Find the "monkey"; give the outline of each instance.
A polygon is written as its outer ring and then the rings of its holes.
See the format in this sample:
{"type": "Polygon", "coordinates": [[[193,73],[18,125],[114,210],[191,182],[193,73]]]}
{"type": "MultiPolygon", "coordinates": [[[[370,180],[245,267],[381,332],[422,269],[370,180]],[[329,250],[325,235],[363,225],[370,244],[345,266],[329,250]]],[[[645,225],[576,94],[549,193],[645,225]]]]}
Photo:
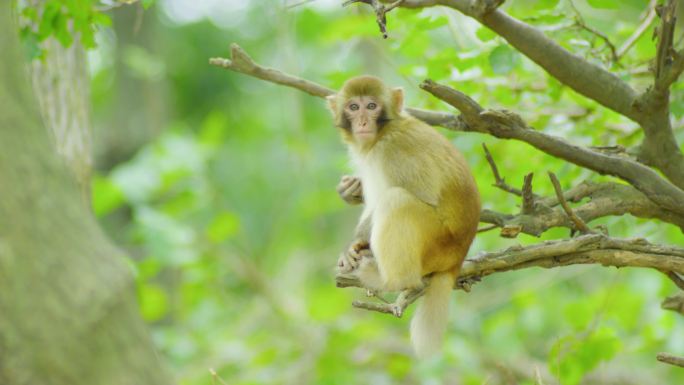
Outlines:
{"type": "Polygon", "coordinates": [[[344,176],[336,188],[339,194],[347,203],[364,205],[352,242],[339,258],[338,271],[357,276],[365,288],[375,291],[400,291],[425,288],[424,294],[411,322],[410,331],[413,348],[419,358],[439,352],[447,325],[449,299],[461,266],[477,231],[481,206],[479,193],[474,177],[460,152],[433,127],[403,112],[404,93],[402,88],[389,88],[377,77],[365,75],[348,79],[339,92],[326,98],[343,142],[347,145],[356,176],[344,176]]]}

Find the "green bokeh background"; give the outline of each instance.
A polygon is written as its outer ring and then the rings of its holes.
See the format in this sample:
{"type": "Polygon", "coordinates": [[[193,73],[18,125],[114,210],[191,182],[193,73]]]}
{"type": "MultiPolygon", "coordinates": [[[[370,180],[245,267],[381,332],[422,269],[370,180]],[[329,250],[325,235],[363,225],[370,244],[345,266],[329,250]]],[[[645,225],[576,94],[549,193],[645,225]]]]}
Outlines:
{"type": "MultiPolygon", "coordinates": [[[[340,7],[341,0],[317,0],[291,8],[295,1],[158,0],[142,13],[135,6],[112,9],[113,26],[100,28],[96,36],[97,48],[89,52],[98,166],[93,183],[93,206],[108,234],[127,251],[137,278],[141,311],[162,354],[183,384],[214,384],[210,368],[228,384],[537,384],[537,372],[563,384],[684,384],[684,370],[655,362],[657,351],[684,355],[684,317],[661,309],[658,302],[677,290],[662,274],[646,270],[577,266],[548,270],[537,268],[487,277],[469,293],[455,292],[444,355],[420,364],[410,357],[407,320],[353,309],[350,301],[364,296],[360,290],[334,288],[334,263],[350,238],[359,209],[345,206],[333,189],[341,175],[350,172],[345,152],[322,99],[208,65],[208,57],[229,56],[229,43],[238,42],[257,62],[336,88],[351,75],[371,73],[405,89],[409,106],[449,111],[449,107],[416,87],[425,77],[456,87],[488,108],[506,108],[518,112],[532,127],[582,145],[637,145],[643,136],[637,125],[565,88],[487,29],[445,7],[422,10],[397,9],[388,15],[389,40],[383,40],[367,6],[340,7]]],[[[545,195],[554,193],[545,172],[555,171],[565,189],[585,180],[608,180],[522,144],[473,133],[444,132],[465,155],[476,176],[485,208],[517,214],[521,200],[491,186],[494,180],[480,145],[486,142],[507,182],[520,187],[524,174],[535,172],[534,192],[545,195]]],[[[575,14],[568,1],[506,1],[505,11],[538,27],[571,51],[611,70],[641,91],[652,81],[644,69],[655,52],[650,29],[619,63],[611,63],[606,42],[575,25],[575,14]]],[[[606,34],[619,47],[636,28],[647,1],[579,1],[574,1],[586,24],[606,34]]],[[[615,237],[645,237],[654,242],[684,245],[683,233],[671,225],[624,216],[599,219],[590,225],[605,225],[615,237]]],[[[552,229],[539,238],[522,235],[514,240],[500,238],[495,230],[479,235],[469,254],[570,236],[566,229],[552,229]]],[[[680,143],[684,141],[682,83],[674,85],[672,109],[675,131],[680,143]]]]}

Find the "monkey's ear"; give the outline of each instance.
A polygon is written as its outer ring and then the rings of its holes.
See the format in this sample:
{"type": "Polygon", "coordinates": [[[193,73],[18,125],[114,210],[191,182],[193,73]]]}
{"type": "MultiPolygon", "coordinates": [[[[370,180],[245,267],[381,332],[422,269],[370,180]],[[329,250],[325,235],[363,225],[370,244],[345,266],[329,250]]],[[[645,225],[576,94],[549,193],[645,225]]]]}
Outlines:
{"type": "Polygon", "coordinates": [[[337,112],[337,94],[334,94],[326,96],[326,99],[328,107],[334,116],[336,116],[337,112]]]}
{"type": "Polygon", "coordinates": [[[403,109],[404,95],[403,88],[399,87],[391,89],[391,102],[392,106],[398,115],[401,113],[403,109]]]}

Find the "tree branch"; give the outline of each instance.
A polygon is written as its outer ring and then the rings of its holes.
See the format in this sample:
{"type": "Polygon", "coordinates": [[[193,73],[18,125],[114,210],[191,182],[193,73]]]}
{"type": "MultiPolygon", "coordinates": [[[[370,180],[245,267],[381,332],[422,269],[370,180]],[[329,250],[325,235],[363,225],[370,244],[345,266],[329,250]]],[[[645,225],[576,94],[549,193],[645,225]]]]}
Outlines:
{"type": "Polygon", "coordinates": [[[675,356],[667,353],[658,353],[656,357],[658,361],[672,365],[678,366],[680,367],[684,367],[684,358],[675,356]]]}
{"type": "MultiPolygon", "coordinates": [[[[334,94],[334,90],[316,83],[288,74],[278,70],[262,66],[254,62],[252,58],[238,45],[234,43],[231,46],[231,59],[222,58],[218,57],[209,59],[209,64],[270,82],[297,89],[313,96],[319,97],[323,97],[334,94]]],[[[464,124],[454,115],[450,113],[441,112],[412,108],[406,108],[406,111],[413,116],[431,125],[439,126],[458,131],[463,130],[464,124]]]]}
{"type": "Polygon", "coordinates": [[[548,73],[559,81],[581,94],[596,101],[606,107],[636,121],[640,119],[640,113],[632,107],[638,95],[629,85],[614,74],[566,50],[539,30],[525,23],[510,16],[498,9],[481,15],[476,12],[477,4],[484,0],[411,0],[407,0],[400,6],[408,8],[419,8],[437,5],[447,6],[475,19],[505,39],[520,52],[542,67],[548,73]]]}
{"type": "Polygon", "coordinates": [[[644,165],[629,159],[599,152],[571,144],[560,138],[542,133],[528,126],[518,115],[506,110],[495,111],[489,110],[484,111],[482,107],[464,94],[449,87],[427,80],[419,86],[424,90],[445,101],[460,110],[468,131],[484,132],[500,138],[521,140],[551,155],[600,173],[616,176],[630,183],[656,203],[662,207],[684,216],[684,191],[661,177],[653,170],[644,165]]]}
{"type": "MultiPolygon", "coordinates": [[[[505,39],[520,52],[542,67],[546,72],[562,83],[588,98],[639,123],[644,130],[646,137],[639,157],[639,161],[658,168],[673,184],[684,189],[684,156],[679,149],[673,134],[669,120],[669,109],[667,103],[669,93],[662,91],[675,81],[684,69],[684,52],[667,51],[667,54],[659,54],[659,57],[672,57],[671,64],[665,60],[667,70],[663,72],[655,87],[640,96],[625,82],[612,73],[566,50],[539,30],[498,10],[481,14],[476,11],[483,0],[414,0],[403,2],[402,7],[418,8],[442,5],[452,8],[475,19],[505,39]]],[[[666,37],[672,22],[667,21],[662,34],[666,37]]],[[[671,43],[671,39],[658,39],[665,41],[671,43]]],[[[670,4],[676,0],[668,0],[670,4]]]]}
{"type": "MultiPolygon", "coordinates": [[[[534,267],[551,268],[576,264],[599,264],[604,266],[652,268],[661,271],[673,271],[680,274],[684,274],[684,249],[680,248],[651,244],[643,239],[621,239],[611,238],[601,234],[587,234],[575,238],[555,241],[549,241],[526,247],[512,247],[502,251],[482,253],[466,260],[463,265],[455,289],[461,289],[461,282],[468,282],[468,286],[473,282],[477,282],[483,277],[496,273],[534,267]]],[[[362,287],[360,281],[351,274],[341,274],[336,277],[337,287],[362,287]]]]}
{"type": "MultiPolygon", "coordinates": [[[[650,218],[658,218],[684,228],[684,207],[676,205],[677,197],[684,196],[684,193],[662,179],[651,170],[644,166],[632,161],[571,145],[559,138],[543,134],[528,128],[518,116],[510,113],[510,121],[517,124],[510,126],[502,125],[489,117],[475,101],[463,94],[450,88],[434,84],[430,92],[460,109],[464,113],[459,116],[449,113],[410,108],[405,109],[408,113],[429,124],[457,131],[468,131],[485,132],[501,138],[513,138],[527,142],[545,152],[602,173],[617,175],[610,168],[626,167],[625,174],[629,177],[640,180],[647,185],[645,189],[657,197],[651,202],[637,191],[625,190],[627,186],[615,187],[617,195],[611,208],[607,196],[600,194],[606,204],[588,208],[585,217],[582,210],[576,209],[577,214],[586,221],[596,218],[598,214],[619,215],[630,213],[636,216],[650,218]],[[490,131],[486,131],[480,127],[484,121],[490,131]],[[673,205],[677,210],[668,212],[673,205]],[[671,202],[662,206],[661,201],[671,202]]],[[[238,44],[231,44],[232,59],[216,58],[209,59],[210,64],[271,82],[294,88],[315,96],[322,97],[333,94],[334,90],[313,82],[256,64],[238,44]]],[[[551,227],[562,225],[564,221],[552,220],[550,226],[540,224],[538,220],[527,220],[521,215],[524,233],[537,235],[551,227]]],[[[485,210],[482,217],[483,221],[494,224],[510,223],[513,216],[489,212],[485,210]]]]}
{"type": "MultiPolygon", "coordinates": [[[[675,214],[661,208],[651,201],[642,193],[630,186],[624,184],[608,182],[602,183],[594,183],[586,181],[564,193],[565,200],[572,202],[577,202],[589,197],[589,201],[574,209],[575,214],[585,222],[590,222],[595,219],[607,216],[618,216],[628,214],[643,218],[656,218],[684,229],[684,216],[675,214]]],[[[573,228],[572,224],[563,211],[550,209],[559,204],[556,196],[537,199],[533,213],[515,215],[500,213],[484,209],[481,214],[481,222],[494,224],[502,228],[512,229],[517,228],[518,232],[509,232],[508,237],[515,236],[520,232],[534,236],[538,236],[549,229],[555,227],[573,228]]]]}
{"type": "Polygon", "coordinates": [[[644,117],[640,122],[645,134],[644,140],[639,150],[638,159],[646,164],[660,169],[666,177],[679,187],[684,189],[684,156],[680,150],[673,132],[670,120],[670,86],[679,76],[684,69],[684,53],[675,51],[673,47],[673,37],[676,19],[677,0],[668,0],[665,4],[656,8],[657,12],[661,19],[661,23],[657,30],[657,49],[654,72],[654,84],[639,97],[635,104],[635,108],[643,113],[644,117]]]}

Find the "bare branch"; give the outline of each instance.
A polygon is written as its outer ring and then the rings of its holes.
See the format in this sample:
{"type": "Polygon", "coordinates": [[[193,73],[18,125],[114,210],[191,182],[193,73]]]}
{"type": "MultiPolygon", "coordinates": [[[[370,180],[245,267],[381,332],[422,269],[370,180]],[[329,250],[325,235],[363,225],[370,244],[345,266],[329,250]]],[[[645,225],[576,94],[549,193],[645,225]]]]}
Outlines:
{"type": "Polygon", "coordinates": [[[651,0],[648,6],[647,14],[643,21],[630,37],[623,44],[618,50],[617,53],[618,59],[624,57],[627,53],[634,45],[643,35],[648,29],[655,19],[656,14],[655,9],[656,4],[658,0],[651,0]]]}
{"type": "MultiPolygon", "coordinates": [[[[334,90],[316,83],[283,72],[278,70],[262,66],[254,62],[252,58],[238,45],[234,43],[231,46],[231,59],[221,58],[210,58],[209,62],[211,65],[230,70],[270,82],[294,88],[313,96],[322,97],[334,94],[334,90]]],[[[419,119],[429,124],[446,128],[458,131],[464,131],[465,123],[456,116],[450,113],[411,108],[406,108],[406,112],[419,119]]]]}
{"type": "Polygon", "coordinates": [[[329,88],[320,85],[274,69],[264,67],[256,64],[250,56],[238,45],[234,43],[231,46],[231,59],[219,58],[213,58],[209,59],[209,63],[216,66],[228,69],[271,82],[295,88],[314,96],[323,97],[336,93],[335,91],[329,88]]]}
{"type": "MultiPolygon", "coordinates": [[[[595,219],[607,216],[630,214],[637,217],[648,218],[656,218],[684,229],[684,216],[678,215],[659,207],[642,193],[630,186],[620,183],[594,183],[585,181],[567,191],[564,195],[565,199],[570,202],[577,202],[588,197],[589,201],[575,208],[574,211],[577,216],[587,223],[595,219]]],[[[559,204],[558,199],[555,195],[551,197],[539,198],[535,204],[534,215],[519,214],[515,215],[500,213],[485,209],[481,213],[481,222],[494,224],[503,229],[507,229],[505,235],[509,237],[515,237],[521,232],[534,236],[538,236],[549,229],[555,227],[565,227],[573,229],[573,225],[563,211],[550,209],[559,204]]]]}
{"type": "MultiPolygon", "coordinates": [[[[483,277],[496,273],[534,267],[551,268],[576,264],[600,264],[604,266],[652,268],[661,271],[673,271],[679,274],[684,274],[684,249],[680,248],[651,244],[643,239],[620,239],[612,238],[597,233],[582,235],[576,238],[553,241],[549,241],[526,247],[512,247],[502,251],[482,253],[466,260],[463,264],[459,278],[455,288],[460,288],[461,281],[476,282],[483,277]]],[[[352,275],[345,274],[336,276],[337,287],[361,287],[361,283],[352,275]]]]}
{"type": "Polygon", "coordinates": [[[495,179],[493,186],[497,187],[505,191],[518,196],[522,196],[523,192],[519,189],[517,189],[509,185],[505,181],[505,179],[500,176],[498,169],[494,160],[486,145],[487,144],[482,143],[483,151],[484,149],[486,159],[489,164],[495,179]]]}
{"type": "Polygon", "coordinates": [[[588,227],[584,221],[575,214],[566,201],[563,195],[563,192],[559,182],[555,174],[551,172],[547,172],[553,185],[557,197],[559,202],[566,214],[572,221],[574,224],[576,229],[580,231],[583,234],[587,234],[594,232],[588,227]]]}
{"type": "Polygon", "coordinates": [[[684,191],[658,175],[655,171],[644,165],[626,158],[602,153],[586,148],[573,145],[560,138],[542,133],[526,125],[524,121],[516,114],[506,110],[493,111],[489,110],[484,111],[480,106],[469,98],[464,99],[462,93],[449,87],[426,80],[420,87],[457,108],[462,110],[468,131],[484,132],[500,138],[521,140],[551,155],[600,173],[616,176],[628,182],[648,196],[652,200],[662,207],[684,216],[684,191]],[[475,118],[474,111],[478,109],[482,112],[475,118]]]}
{"type": "Polygon", "coordinates": [[[386,14],[395,8],[401,5],[405,0],[397,0],[387,6],[386,6],[378,0],[346,0],[342,5],[346,7],[347,6],[354,3],[364,3],[370,5],[373,9],[376,15],[376,21],[382,34],[384,39],[387,39],[388,36],[386,26],[387,23],[386,14]]]}
{"type": "Polygon", "coordinates": [[[455,9],[468,16],[472,17],[505,39],[520,52],[542,67],[549,74],[582,95],[594,100],[608,108],[636,121],[640,118],[640,113],[633,108],[633,104],[637,97],[636,92],[625,82],[612,73],[566,50],[539,30],[508,15],[499,9],[480,15],[474,10],[478,9],[472,6],[472,0],[407,0],[401,7],[417,8],[442,5],[455,9]]]}
{"type": "Polygon", "coordinates": [[[575,18],[575,22],[578,27],[587,31],[603,40],[607,47],[608,47],[611,54],[611,59],[613,63],[617,63],[619,59],[617,53],[616,48],[607,36],[594,28],[587,25],[578,9],[575,7],[574,2],[570,0],[569,3],[571,7],[574,11],[576,16],[575,18]]]}
{"type": "Polygon", "coordinates": [[[658,353],[656,357],[658,361],[672,365],[682,367],[684,367],[684,358],[675,356],[668,353],[658,353]]]}
{"type": "MultiPolygon", "coordinates": [[[[527,127],[517,115],[507,114],[515,124],[508,127],[491,118],[491,113],[482,115],[483,109],[475,101],[463,94],[448,87],[441,86],[440,90],[454,92],[456,96],[453,102],[467,112],[460,116],[449,113],[410,108],[405,109],[408,113],[429,124],[439,126],[458,131],[468,131],[485,132],[501,138],[513,138],[527,142],[543,151],[570,161],[581,166],[603,173],[615,175],[614,168],[622,168],[627,177],[634,178],[643,177],[642,182],[648,185],[646,191],[656,195],[660,194],[662,179],[650,169],[627,159],[598,153],[594,151],[571,145],[561,139],[540,133],[527,127]],[[471,123],[466,122],[466,114],[471,123]],[[521,123],[525,128],[520,128],[521,123]],[[643,168],[645,173],[641,175],[643,168]],[[651,183],[654,179],[657,183],[651,183]]],[[[636,191],[618,191],[619,197],[615,197],[614,208],[603,206],[588,208],[587,216],[595,218],[594,214],[620,215],[626,213],[648,218],[655,217],[684,228],[683,209],[669,212],[669,207],[677,202],[677,193],[670,190],[675,187],[665,182],[665,188],[660,199],[653,199],[654,204],[636,191]],[[670,205],[662,205],[661,201],[673,201],[670,205]]],[[[322,98],[335,92],[331,89],[307,80],[256,64],[238,45],[232,44],[233,59],[215,58],[209,60],[211,64],[261,79],[294,88],[322,98]]],[[[556,220],[550,220],[553,224],[549,226],[533,223],[523,227],[524,232],[537,235],[551,227],[563,225],[556,220]]],[[[482,218],[488,218],[485,222],[502,226],[512,217],[485,211],[482,218]]],[[[577,208],[576,212],[585,220],[589,220],[577,208]]],[[[438,94],[434,89],[429,91],[438,94]]],[[[507,115],[499,111],[498,114],[507,115]]],[[[620,190],[621,186],[614,189],[620,190]]]]}

